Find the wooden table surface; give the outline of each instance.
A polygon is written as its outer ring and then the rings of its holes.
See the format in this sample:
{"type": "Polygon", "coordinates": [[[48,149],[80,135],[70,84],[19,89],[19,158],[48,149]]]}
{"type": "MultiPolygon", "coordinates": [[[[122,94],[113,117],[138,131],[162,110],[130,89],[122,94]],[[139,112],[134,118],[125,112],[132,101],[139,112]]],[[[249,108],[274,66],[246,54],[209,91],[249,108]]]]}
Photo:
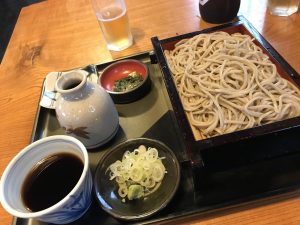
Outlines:
{"type": "MultiPolygon", "coordinates": [[[[216,25],[207,23],[200,19],[198,8],[198,0],[154,0],[150,1],[126,0],[131,27],[134,38],[133,46],[121,52],[111,52],[107,50],[98,24],[89,0],[49,0],[22,9],[0,68],[0,113],[1,117],[0,132],[0,174],[2,174],[9,161],[24,147],[29,143],[38,103],[43,80],[48,72],[66,70],[93,63],[101,63],[140,52],[148,51],[152,49],[150,38],[154,36],[165,38],[209,27],[216,25]]],[[[239,14],[244,15],[287,61],[300,73],[300,17],[299,12],[289,17],[278,17],[269,15],[267,11],[266,0],[242,0],[239,14]]],[[[300,224],[300,195],[296,194],[292,197],[283,196],[279,198],[266,199],[262,204],[249,205],[224,212],[219,212],[212,215],[196,216],[183,219],[175,223],[199,224],[300,224]]],[[[0,224],[11,224],[12,217],[0,206],[0,224]]]]}

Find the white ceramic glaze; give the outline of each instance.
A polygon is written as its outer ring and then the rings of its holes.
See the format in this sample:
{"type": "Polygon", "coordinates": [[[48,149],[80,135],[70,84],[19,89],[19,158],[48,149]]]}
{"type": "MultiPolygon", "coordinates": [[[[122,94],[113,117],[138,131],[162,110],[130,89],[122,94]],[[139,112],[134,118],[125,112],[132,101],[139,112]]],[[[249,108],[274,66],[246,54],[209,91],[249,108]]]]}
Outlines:
{"type": "Polygon", "coordinates": [[[6,168],[1,178],[0,189],[0,200],[3,207],[11,214],[16,217],[23,218],[30,218],[50,223],[61,224],[69,223],[75,221],[85,213],[91,204],[92,178],[89,166],[88,154],[84,145],[78,139],[64,135],[57,135],[41,139],[27,146],[13,158],[6,168]],[[84,169],[78,182],[68,195],[54,205],[46,209],[36,212],[31,212],[27,210],[22,201],[21,196],[21,189],[24,179],[31,170],[33,166],[47,156],[63,152],[67,152],[75,154],[84,161],[84,169]]]}
{"type": "Polygon", "coordinates": [[[65,133],[78,139],[88,148],[94,148],[104,144],[114,137],[119,127],[119,119],[117,111],[111,98],[107,92],[100,86],[91,82],[87,81],[87,77],[85,74],[74,71],[73,72],[67,73],[61,76],[57,81],[55,87],[60,94],[57,100],[55,109],[58,121],[65,131],[65,133]],[[77,80],[77,84],[72,88],[68,88],[69,84],[76,83],[77,80]]]}

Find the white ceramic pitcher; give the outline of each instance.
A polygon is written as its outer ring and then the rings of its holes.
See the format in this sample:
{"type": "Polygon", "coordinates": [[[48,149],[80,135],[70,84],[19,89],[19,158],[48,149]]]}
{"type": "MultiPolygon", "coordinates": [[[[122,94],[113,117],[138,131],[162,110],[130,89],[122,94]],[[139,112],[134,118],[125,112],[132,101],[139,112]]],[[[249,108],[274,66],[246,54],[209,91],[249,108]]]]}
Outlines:
{"type": "Polygon", "coordinates": [[[102,88],[98,85],[87,80],[87,75],[76,71],[63,74],[56,82],[55,88],[60,94],[56,100],[55,107],[57,118],[61,126],[65,131],[65,133],[78,139],[86,146],[84,147],[91,149],[103,145],[114,137],[119,127],[119,117],[115,106],[109,94],[102,88]]]}

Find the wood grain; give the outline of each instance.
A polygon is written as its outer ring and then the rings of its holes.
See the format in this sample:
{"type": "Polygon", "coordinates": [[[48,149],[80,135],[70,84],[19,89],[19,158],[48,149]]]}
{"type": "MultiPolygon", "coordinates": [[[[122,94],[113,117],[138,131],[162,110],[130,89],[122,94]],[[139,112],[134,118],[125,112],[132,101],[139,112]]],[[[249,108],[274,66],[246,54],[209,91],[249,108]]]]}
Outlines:
{"type": "MultiPolygon", "coordinates": [[[[134,38],[134,44],[129,48],[121,52],[111,52],[107,50],[100,29],[89,0],[48,0],[22,9],[22,10],[0,67],[0,110],[1,119],[0,132],[0,174],[2,174],[9,161],[24,147],[29,143],[42,84],[43,80],[48,72],[65,70],[93,63],[101,63],[129,55],[152,50],[150,38],[157,35],[161,39],[213,26],[215,24],[208,24],[199,18],[198,0],[156,0],[150,1],[126,0],[131,27],[134,38]]],[[[278,17],[269,15],[266,11],[266,0],[243,0],[239,14],[245,16],[295,69],[300,73],[300,17],[299,12],[289,17],[278,17]]],[[[268,200],[263,204],[252,207],[242,207],[236,210],[203,216],[196,216],[176,221],[176,224],[276,224],[300,224],[300,198],[297,194],[291,198],[283,198],[276,201],[268,200]]],[[[12,217],[0,207],[1,225],[10,224],[12,217]]]]}

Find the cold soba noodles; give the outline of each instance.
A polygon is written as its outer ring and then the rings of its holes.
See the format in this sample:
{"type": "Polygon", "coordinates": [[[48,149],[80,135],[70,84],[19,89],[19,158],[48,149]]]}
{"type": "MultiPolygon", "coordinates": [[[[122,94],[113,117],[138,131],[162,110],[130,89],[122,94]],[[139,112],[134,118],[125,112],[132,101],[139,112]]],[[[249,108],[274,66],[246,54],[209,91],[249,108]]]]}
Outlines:
{"type": "Polygon", "coordinates": [[[216,32],[209,34],[201,34],[189,39],[182,40],[176,44],[174,50],[165,52],[168,64],[171,71],[185,111],[192,126],[199,134],[201,139],[245,129],[298,116],[300,115],[300,92],[298,88],[278,74],[276,67],[262,51],[259,47],[254,44],[250,36],[237,33],[230,35],[224,32],[216,32]]]}

